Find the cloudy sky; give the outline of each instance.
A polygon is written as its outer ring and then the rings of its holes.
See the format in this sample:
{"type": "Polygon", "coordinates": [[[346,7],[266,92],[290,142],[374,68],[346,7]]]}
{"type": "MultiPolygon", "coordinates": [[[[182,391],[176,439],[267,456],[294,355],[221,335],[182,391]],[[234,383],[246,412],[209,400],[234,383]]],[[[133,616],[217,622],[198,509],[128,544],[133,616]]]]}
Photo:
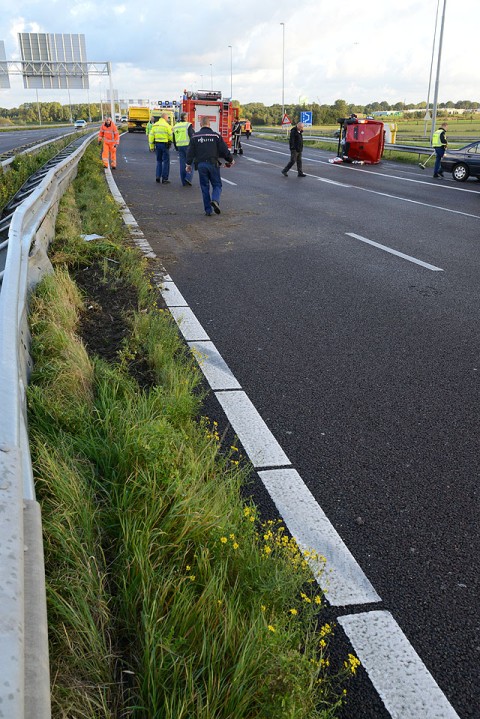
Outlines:
{"type": "MultiPolygon", "coordinates": [[[[364,4],[359,0],[306,0],[296,3],[289,0],[210,0],[174,3],[146,0],[110,2],[87,0],[18,0],[3,4],[0,22],[0,38],[5,44],[6,60],[20,59],[18,32],[81,33],[85,35],[88,62],[112,62],[113,86],[120,98],[177,100],[184,89],[219,89],[228,97],[232,83],[234,98],[243,103],[258,101],[268,105],[282,102],[282,87],[286,104],[302,100],[330,104],[339,99],[359,104],[377,101],[417,103],[427,99],[436,16],[438,5],[437,46],[444,0],[370,0],[364,4]],[[282,84],[283,58],[285,70],[282,84]]],[[[480,22],[480,0],[447,0],[438,101],[480,100],[477,39],[480,22]]],[[[0,89],[0,106],[11,107],[37,99],[35,90],[24,90],[21,76],[11,76],[11,90],[0,89]]],[[[93,102],[106,97],[107,77],[91,76],[89,98],[93,102]]],[[[40,101],[69,102],[66,91],[39,90],[40,101]]],[[[71,102],[87,102],[86,91],[71,90],[71,102]]],[[[430,99],[432,101],[437,62],[435,51],[430,99]]]]}

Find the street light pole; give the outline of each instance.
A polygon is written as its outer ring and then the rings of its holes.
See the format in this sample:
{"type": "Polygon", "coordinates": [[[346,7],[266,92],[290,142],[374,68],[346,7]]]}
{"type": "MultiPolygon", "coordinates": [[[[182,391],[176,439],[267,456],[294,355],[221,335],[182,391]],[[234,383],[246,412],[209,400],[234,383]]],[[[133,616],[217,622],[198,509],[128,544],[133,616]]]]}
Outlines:
{"type": "Polygon", "coordinates": [[[231,90],[230,99],[233,100],[233,50],[232,45],[229,45],[230,51],[230,61],[231,59],[230,65],[231,85],[231,90]]]}
{"type": "Polygon", "coordinates": [[[425,117],[424,134],[425,138],[427,134],[427,123],[430,118],[430,110],[429,106],[430,102],[430,95],[432,75],[433,70],[434,54],[436,38],[438,21],[438,12],[439,8],[440,0],[437,0],[436,18],[435,23],[433,40],[431,61],[428,87],[426,109],[425,117]]]}
{"type": "Polygon", "coordinates": [[[280,25],[282,26],[282,39],[283,37],[282,44],[282,123],[285,112],[284,93],[284,85],[285,63],[285,23],[281,21],[280,25]]]}
{"type": "Polygon", "coordinates": [[[445,16],[446,8],[446,4],[447,0],[444,0],[440,34],[438,54],[437,71],[435,86],[434,99],[433,104],[432,123],[430,137],[430,143],[432,143],[433,137],[435,130],[437,110],[440,69],[443,38],[445,16]]]}

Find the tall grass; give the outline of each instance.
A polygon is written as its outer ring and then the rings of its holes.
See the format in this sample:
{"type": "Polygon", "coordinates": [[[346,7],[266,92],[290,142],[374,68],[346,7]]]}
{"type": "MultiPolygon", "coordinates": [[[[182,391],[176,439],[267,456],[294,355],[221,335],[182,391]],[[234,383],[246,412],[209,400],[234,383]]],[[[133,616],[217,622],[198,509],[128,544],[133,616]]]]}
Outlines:
{"type": "Polygon", "coordinates": [[[140,257],[121,242],[122,227],[114,217],[110,235],[95,243],[83,243],[79,236],[86,226],[93,229],[85,183],[96,167],[95,198],[108,201],[99,163],[92,153],[87,155],[74,191],[69,191],[61,207],[53,256],[55,273],[44,280],[32,300],[31,321],[35,370],[29,392],[29,421],[37,491],[43,509],[54,717],[127,717],[159,719],[332,719],[342,701],[344,682],[357,668],[351,660],[337,670],[329,668],[328,645],[333,629],[327,624],[316,632],[323,601],[304,556],[279,522],[262,523],[255,507],[242,501],[240,490],[249,468],[238,463],[236,447],[225,449],[207,419],[198,421],[202,398],[200,375],[169,314],[156,308],[156,290],[150,284],[140,257]],[[79,337],[84,308],[82,298],[67,270],[101,262],[106,253],[116,262],[108,264],[107,282],[124,276],[137,288],[138,307],[125,315],[130,331],[113,363],[87,354],[79,337]],[[140,358],[148,365],[153,381],[143,388],[136,379],[135,362],[140,358]]]}

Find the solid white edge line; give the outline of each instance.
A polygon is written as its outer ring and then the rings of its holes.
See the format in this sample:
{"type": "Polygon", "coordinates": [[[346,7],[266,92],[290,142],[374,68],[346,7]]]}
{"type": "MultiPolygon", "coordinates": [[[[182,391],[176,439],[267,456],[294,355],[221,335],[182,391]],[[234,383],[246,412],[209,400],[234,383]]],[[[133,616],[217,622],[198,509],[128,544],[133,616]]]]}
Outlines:
{"type": "Polygon", "coordinates": [[[235,433],[242,444],[250,460],[255,468],[262,467],[270,467],[290,465],[290,461],[251,401],[244,391],[231,391],[227,392],[217,391],[215,395],[222,407],[235,433]]]}
{"type": "Polygon", "coordinates": [[[411,262],[433,271],[439,272],[443,272],[444,270],[440,268],[393,249],[366,238],[355,233],[347,232],[345,234],[350,237],[354,238],[394,255],[411,262]]]}
{"type": "MultiPolygon", "coordinates": [[[[370,639],[370,635],[375,633],[365,629],[365,617],[373,618],[377,615],[387,615],[397,635],[404,636],[399,627],[388,612],[369,612],[361,614],[340,616],[338,620],[351,642],[360,659],[368,672],[375,688],[387,707],[391,707],[392,712],[396,711],[397,699],[401,706],[401,714],[392,713],[392,719],[407,719],[403,709],[405,704],[404,697],[399,695],[398,691],[389,692],[397,677],[390,677],[389,682],[384,681],[385,667],[392,664],[392,650],[388,646],[387,657],[382,657],[383,665],[379,660],[377,647],[372,651],[371,647],[373,643],[370,639]],[[359,620],[363,616],[363,623],[359,620]]],[[[194,345],[201,344],[209,339],[205,332],[193,313],[187,306],[180,308],[169,308],[183,335],[189,344],[194,345]],[[188,338],[191,333],[196,334],[204,334],[205,337],[188,338]],[[190,310],[188,319],[185,318],[186,310],[190,310]]],[[[427,680],[428,689],[434,693],[434,698],[442,713],[408,714],[408,719],[460,719],[457,715],[425,668],[424,669],[431,680],[427,680]]],[[[214,392],[242,443],[242,439],[232,422],[233,418],[237,427],[239,426],[235,418],[236,412],[232,412],[229,418],[224,406],[228,404],[226,400],[228,395],[244,395],[242,404],[246,401],[251,404],[245,393],[236,391],[224,392],[214,392]]],[[[266,482],[269,474],[272,479],[272,472],[289,471],[287,468],[283,470],[264,470],[258,472],[259,476],[265,475],[266,482]]],[[[114,194],[119,203],[126,207],[125,203],[113,180],[112,185],[116,190],[114,194]]],[[[424,665],[411,647],[414,657],[418,662],[421,675],[424,665]]],[[[330,583],[328,598],[330,603],[332,597],[331,590],[332,584],[330,583]]],[[[269,434],[271,434],[262,419],[260,419],[269,434]]],[[[391,625],[388,631],[391,636],[393,633],[391,625]]],[[[149,247],[147,240],[141,244],[149,247]]],[[[165,275],[165,279],[171,280],[170,275],[165,275]]],[[[407,670],[403,673],[407,676],[411,673],[407,670]]],[[[286,464],[290,464],[285,454],[286,464]]],[[[106,173],[108,179],[110,173],[106,173]]],[[[152,249],[152,255],[156,256],[152,249]]],[[[255,408],[251,405],[255,413],[255,408]]],[[[405,638],[405,642],[409,641],[405,638]]]]}
{"type": "Polygon", "coordinates": [[[348,548],[295,469],[285,468],[283,469],[258,471],[260,477],[290,532],[294,536],[302,550],[313,551],[326,559],[326,567],[324,571],[320,571],[323,565],[321,560],[308,560],[317,581],[323,590],[329,603],[333,606],[344,606],[380,602],[381,599],[348,548]]]}
{"type": "Polygon", "coordinates": [[[187,342],[192,341],[210,340],[208,335],[196,317],[191,308],[187,306],[181,307],[168,307],[181,332],[187,342]]]}
{"type": "Polygon", "coordinates": [[[215,391],[218,390],[226,390],[241,389],[241,386],[218,351],[213,342],[205,341],[187,342],[190,348],[211,389],[215,391]]]}
{"type": "Polygon", "coordinates": [[[162,282],[160,290],[162,296],[168,308],[175,306],[179,307],[180,306],[184,307],[188,305],[186,301],[181,293],[173,281],[168,281],[166,280],[162,282]]]}
{"type": "Polygon", "coordinates": [[[386,611],[372,611],[370,612],[341,616],[337,618],[353,646],[357,655],[390,714],[393,719],[460,719],[432,676],[391,614],[386,611]]]}
{"type": "Polygon", "coordinates": [[[237,183],[231,181],[226,179],[222,176],[221,181],[233,186],[237,186],[237,183]]]}

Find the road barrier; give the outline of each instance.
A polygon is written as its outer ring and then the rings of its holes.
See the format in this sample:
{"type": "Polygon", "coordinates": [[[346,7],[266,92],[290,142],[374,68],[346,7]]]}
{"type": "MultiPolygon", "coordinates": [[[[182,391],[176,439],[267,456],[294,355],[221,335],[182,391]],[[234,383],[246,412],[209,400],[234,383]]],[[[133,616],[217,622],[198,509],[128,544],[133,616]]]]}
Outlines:
{"type": "Polygon", "coordinates": [[[29,292],[45,274],[53,270],[46,251],[53,238],[60,199],[76,174],[78,163],[88,145],[97,135],[90,135],[72,154],[49,171],[35,190],[16,210],[11,221],[8,237],[8,247],[0,295],[0,585],[0,715],[12,719],[47,719],[51,716],[45,581],[40,507],[36,501],[27,429],[26,389],[31,368],[29,351],[30,337],[27,319],[27,301],[29,292]]]}

